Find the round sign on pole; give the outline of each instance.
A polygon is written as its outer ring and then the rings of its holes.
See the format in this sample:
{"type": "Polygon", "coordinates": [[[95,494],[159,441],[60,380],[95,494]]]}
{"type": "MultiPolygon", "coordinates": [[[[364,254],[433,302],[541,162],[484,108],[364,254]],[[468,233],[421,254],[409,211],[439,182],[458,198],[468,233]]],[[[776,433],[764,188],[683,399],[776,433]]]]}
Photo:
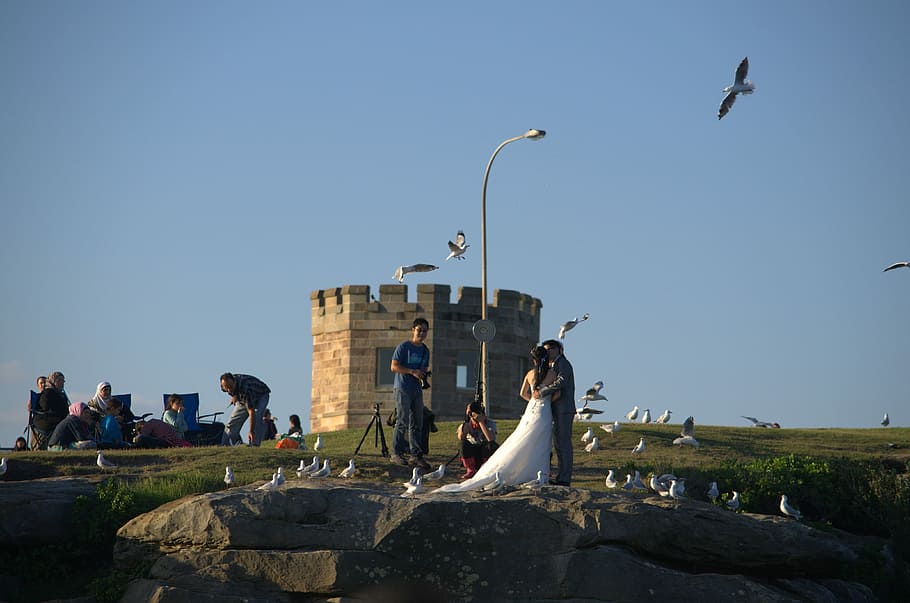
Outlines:
{"type": "Polygon", "coordinates": [[[485,343],[492,341],[495,336],[495,326],[493,322],[489,320],[478,320],[474,324],[472,328],[473,335],[476,340],[480,342],[485,343]]]}

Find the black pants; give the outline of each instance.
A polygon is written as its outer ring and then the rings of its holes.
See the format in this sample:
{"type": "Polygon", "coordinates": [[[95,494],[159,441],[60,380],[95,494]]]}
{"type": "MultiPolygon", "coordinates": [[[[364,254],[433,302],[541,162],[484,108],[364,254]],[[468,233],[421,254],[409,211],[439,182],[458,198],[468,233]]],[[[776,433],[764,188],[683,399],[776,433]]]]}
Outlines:
{"type": "Polygon", "coordinates": [[[478,444],[473,444],[465,439],[460,442],[460,456],[466,459],[473,458],[475,461],[475,467],[478,468],[493,454],[498,447],[497,442],[482,442],[478,444]]]}

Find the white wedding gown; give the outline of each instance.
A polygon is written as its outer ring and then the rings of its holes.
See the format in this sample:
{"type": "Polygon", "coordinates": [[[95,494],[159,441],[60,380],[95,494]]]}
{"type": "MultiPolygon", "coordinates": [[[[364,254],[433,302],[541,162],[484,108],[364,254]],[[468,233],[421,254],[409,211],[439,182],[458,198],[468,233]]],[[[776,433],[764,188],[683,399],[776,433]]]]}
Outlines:
{"type": "Polygon", "coordinates": [[[479,489],[492,482],[496,472],[500,472],[500,477],[504,485],[515,486],[537,478],[538,471],[542,471],[545,478],[550,473],[550,457],[553,425],[550,397],[546,396],[541,399],[533,398],[529,401],[516,429],[470,479],[438,488],[432,492],[465,492],[479,489]]]}

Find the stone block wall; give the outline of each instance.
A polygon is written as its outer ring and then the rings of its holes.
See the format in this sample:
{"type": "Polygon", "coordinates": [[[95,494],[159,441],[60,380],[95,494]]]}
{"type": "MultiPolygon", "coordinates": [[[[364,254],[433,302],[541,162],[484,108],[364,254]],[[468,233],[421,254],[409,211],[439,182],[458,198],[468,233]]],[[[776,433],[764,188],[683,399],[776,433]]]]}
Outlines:
{"type": "MultiPolygon", "coordinates": [[[[479,359],[481,345],[473,338],[472,326],[481,316],[481,288],[460,287],[457,302],[451,303],[451,287],[434,283],[417,285],[417,302],[408,302],[408,285],[380,285],[378,300],[371,294],[369,285],[351,285],[311,292],[313,352],[310,430],[314,433],[366,426],[372,416],[375,402],[380,402],[383,419],[394,409],[393,387],[377,385],[377,370],[391,372],[387,367],[377,367],[377,349],[394,347],[409,337],[412,320],[422,316],[430,322],[430,330],[426,343],[431,353],[432,387],[424,392],[424,403],[435,412],[439,420],[454,420],[463,416],[465,407],[474,397],[474,367],[470,372],[470,387],[456,388],[456,359],[459,351],[474,351],[479,359]]],[[[517,418],[525,406],[518,394],[521,380],[528,367],[528,350],[539,339],[541,300],[516,291],[496,290],[487,314],[496,326],[496,336],[488,348],[490,371],[488,387],[492,416],[496,418],[517,418]]]]}

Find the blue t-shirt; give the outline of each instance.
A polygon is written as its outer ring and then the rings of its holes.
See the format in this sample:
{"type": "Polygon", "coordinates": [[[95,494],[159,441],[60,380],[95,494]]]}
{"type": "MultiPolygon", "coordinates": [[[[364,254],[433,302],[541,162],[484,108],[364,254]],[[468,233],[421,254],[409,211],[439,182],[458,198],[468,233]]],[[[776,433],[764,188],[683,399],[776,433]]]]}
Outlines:
{"type": "MultiPolygon", "coordinates": [[[[429,350],[425,344],[416,345],[408,341],[403,341],[395,350],[393,354],[392,359],[396,361],[401,365],[411,369],[423,369],[425,372],[429,365],[429,350]]],[[[394,375],[394,387],[402,389],[421,389],[420,381],[412,375],[403,375],[396,372],[394,375]]]]}
{"type": "Polygon", "coordinates": [[[119,423],[113,415],[106,415],[101,422],[101,442],[104,444],[114,444],[119,445],[123,443],[122,433],[121,428],[119,423]]]}

